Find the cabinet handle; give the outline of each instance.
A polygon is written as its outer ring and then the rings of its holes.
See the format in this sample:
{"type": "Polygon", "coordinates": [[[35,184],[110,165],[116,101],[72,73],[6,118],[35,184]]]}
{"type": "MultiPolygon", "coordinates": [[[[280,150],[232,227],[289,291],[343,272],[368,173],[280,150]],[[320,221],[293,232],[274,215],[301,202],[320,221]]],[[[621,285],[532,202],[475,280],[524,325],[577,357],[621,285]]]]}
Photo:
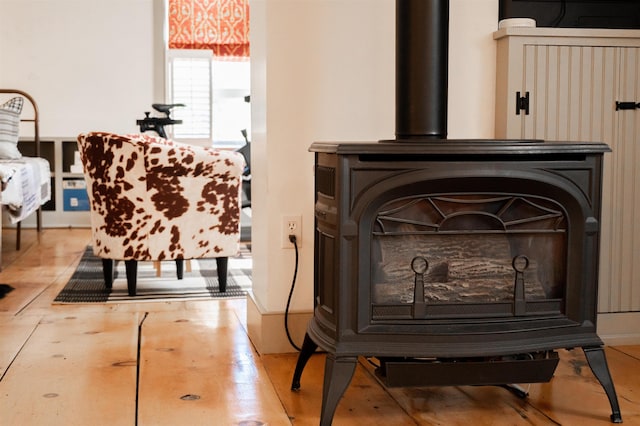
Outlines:
{"type": "Polygon", "coordinates": [[[616,111],[621,110],[631,110],[640,109],[640,102],[636,103],[637,102],[622,102],[616,101],[616,111]]]}
{"type": "Polygon", "coordinates": [[[521,92],[517,91],[519,92],[516,92],[516,115],[520,115],[522,113],[519,111],[523,110],[525,111],[525,115],[529,115],[529,91],[525,92],[525,96],[521,96],[521,92]]]}

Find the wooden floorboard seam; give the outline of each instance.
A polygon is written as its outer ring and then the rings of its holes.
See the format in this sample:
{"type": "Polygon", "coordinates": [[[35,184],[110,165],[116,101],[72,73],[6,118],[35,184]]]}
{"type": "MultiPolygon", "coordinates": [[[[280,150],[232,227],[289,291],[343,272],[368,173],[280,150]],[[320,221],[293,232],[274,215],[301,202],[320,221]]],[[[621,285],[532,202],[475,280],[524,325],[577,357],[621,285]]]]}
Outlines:
{"type": "Polygon", "coordinates": [[[6,374],[10,371],[11,367],[27,344],[37,329],[41,321],[39,320],[25,339],[20,347],[11,360],[8,364],[0,377],[0,383],[5,378],[6,374]]]}
{"type": "Polygon", "coordinates": [[[17,316],[24,312],[27,309],[35,302],[44,294],[48,291],[49,288],[55,284],[55,279],[53,282],[49,284],[42,290],[33,297],[23,306],[17,311],[15,315],[17,316]]]}
{"type": "Polygon", "coordinates": [[[134,425],[138,426],[139,416],[139,401],[140,391],[141,369],[141,357],[142,345],[143,329],[144,323],[146,319],[150,312],[144,312],[140,321],[138,325],[137,348],[136,359],[136,383],[135,396],[135,416],[134,425]]]}
{"type": "Polygon", "coordinates": [[[607,347],[618,352],[624,355],[628,356],[633,359],[640,361],[640,357],[639,357],[632,353],[630,353],[618,347],[613,346],[609,346],[607,347]]]}

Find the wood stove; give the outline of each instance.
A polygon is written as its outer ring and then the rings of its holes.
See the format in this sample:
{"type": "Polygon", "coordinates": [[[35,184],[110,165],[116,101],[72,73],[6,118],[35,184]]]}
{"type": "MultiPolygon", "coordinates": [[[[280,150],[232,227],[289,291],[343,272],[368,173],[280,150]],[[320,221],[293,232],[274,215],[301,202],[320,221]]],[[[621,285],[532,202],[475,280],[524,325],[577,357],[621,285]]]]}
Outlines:
{"type": "Polygon", "coordinates": [[[596,334],[597,283],[603,154],[609,150],[606,144],[558,142],[487,140],[446,140],[446,66],[448,2],[432,0],[397,0],[397,75],[402,76],[397,83],[396,140],[371,143],[314,143],[310,150],[315,153],[315,308],[293,378],[292,389],[298,389],[305,363],[318,346],[327,352],[321,418],[321,425],[331,425],[334,411],[355,370],[358,355],[379,358],[378,375],[387,386],[532,383],[550,380],[558,361],[556,349],[582,347],[594,374],[604,387],[612,408],[611,421],[622,422],[601,339],[596,334]]]}

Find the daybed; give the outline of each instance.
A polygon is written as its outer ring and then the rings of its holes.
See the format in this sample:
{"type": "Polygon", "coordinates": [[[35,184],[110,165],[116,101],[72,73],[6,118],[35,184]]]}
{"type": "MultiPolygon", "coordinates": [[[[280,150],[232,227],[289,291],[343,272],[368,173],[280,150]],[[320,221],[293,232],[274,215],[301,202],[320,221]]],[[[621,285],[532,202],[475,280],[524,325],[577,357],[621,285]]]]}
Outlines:
{"type": "Polygon", "coordinates": [[[16,249],[20,250],[21,232],[21,221],[36,212],[37,216],[37,231],[41,231],[41,206],[51,199],[51,175],[49,162],[45,159],[40,157],[40,142],[38,108],[36,102],[28,93],[14,89],[0,89],[0,181],[1,185],[0,202],[3,211],[8,212],[11,223],[16,225],[16,249]],[[35,157],[23,156],[18,147],[18,140],[21,122],[33,124],[33,139],[35,146],[35,157]],[[23,106],[25,100],[31,105],[24,110],[28,113],[23,115],[23,106]]]}

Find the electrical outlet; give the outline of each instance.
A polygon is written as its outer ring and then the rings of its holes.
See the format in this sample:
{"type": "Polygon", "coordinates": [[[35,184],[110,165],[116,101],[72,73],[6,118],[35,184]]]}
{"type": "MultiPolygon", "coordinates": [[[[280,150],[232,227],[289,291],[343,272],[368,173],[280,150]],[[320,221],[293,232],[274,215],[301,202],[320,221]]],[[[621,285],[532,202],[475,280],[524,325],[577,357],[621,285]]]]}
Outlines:
{"type": "Polygon", "coordinates": [[[289,239],[289,235],[295,235],[296,239],[296,243],[299,249],[301,247],[302,239],[301,216],[282,216],[281,237],[281,248],[294,248],[293,243],[289,239]]]}

